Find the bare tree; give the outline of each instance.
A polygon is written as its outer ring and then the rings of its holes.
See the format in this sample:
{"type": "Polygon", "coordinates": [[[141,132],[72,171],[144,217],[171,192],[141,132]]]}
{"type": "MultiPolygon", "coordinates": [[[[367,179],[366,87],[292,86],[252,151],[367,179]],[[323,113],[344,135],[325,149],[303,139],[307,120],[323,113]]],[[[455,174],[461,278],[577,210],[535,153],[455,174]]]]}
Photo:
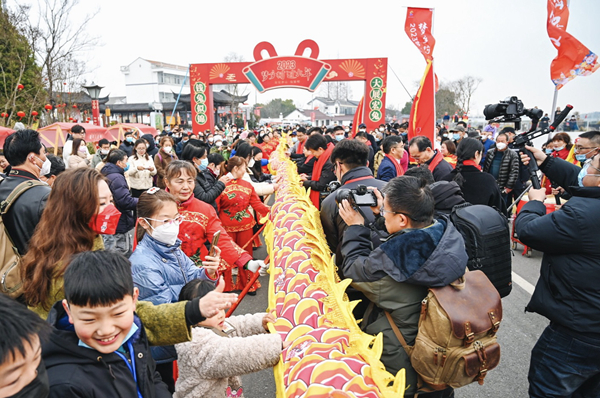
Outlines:
{"type": "Polygon", "coordinates": [[[333,100],[348,100],[352,95],[352,91],[350,86],[348,82],[340,81],[334,82],[326,82],[322,84],[318,94],[321,96],[326,97],[333,100]]]}
{"type": "Polygon", "coordinates": [[[471,100],[474,93],[483,79],[469,75],[450,83],[451,89],[455,94],[455,100],[456,104],[460,107],[463,112],[469,113],[471,100]]]}
{"type": "MultiPolygon", "coordinates": [[[[98,14],[97,10],[76,21],[69,18],[73,11],[79,4],[79,0],[40,0],[37,12],[38,18],[36,22],[29,18],[27,25],[23,24],[22,30],[27,36],[35,52],[44,74],[44,79],[47,83],[48,97],[53,104],[55,97],[55,93],[63,91],[65,82],[74,92],[80,88],[75,85],[80,85],[79,79],[86,71],[85,64],[78,60],[78,56],[97,45],[99,41],[97,37],[90,37],[85,31],[86,25],[98,14]]],[[[24,15],[33,15],[37,13],[27,13],[24,15]]]]}

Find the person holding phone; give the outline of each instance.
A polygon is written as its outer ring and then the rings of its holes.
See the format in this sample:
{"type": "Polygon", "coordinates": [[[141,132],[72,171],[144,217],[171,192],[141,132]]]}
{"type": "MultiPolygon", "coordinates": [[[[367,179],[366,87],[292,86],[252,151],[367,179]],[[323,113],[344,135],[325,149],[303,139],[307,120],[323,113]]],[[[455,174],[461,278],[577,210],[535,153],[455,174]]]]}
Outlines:
{"type": "Polygon", "coordinates": [[[207,243],[213,242],[216,234],[220,233],[219,240],[214,244],[221,249],[221,258],[219,270],[225,281],[225,291],[241,290],[238,283],[233,282],[233,270],[237,268],[247,270],[253,273],[260,269],[263,273],[266,266],[263,261],[253,260],[252,254],[238,246],[223,226],[214,208],[209,204],[199,200],[193,195],[197,170],[191,163],[184,161],[174,161],[167,168],[165,172],[165,182],[167,186],[167,191],[174,195],[178,202],[178,210],[182,217],[182,221],[178,238],[182,241],[181,247],[185,254],[198,264],[208,254],[207,243]]]}
{"type": "Polygon", "coordinates": [[[142,193],[153,186],[153,177],[157,172],[153,159],[148,155],[146,141],[143,139],[138,139],[134,145],[134,154],[128,158],[128,163],[130,166],[126,174],[128,178],[131,192],[133,197],[139,198],[142,193]]]}

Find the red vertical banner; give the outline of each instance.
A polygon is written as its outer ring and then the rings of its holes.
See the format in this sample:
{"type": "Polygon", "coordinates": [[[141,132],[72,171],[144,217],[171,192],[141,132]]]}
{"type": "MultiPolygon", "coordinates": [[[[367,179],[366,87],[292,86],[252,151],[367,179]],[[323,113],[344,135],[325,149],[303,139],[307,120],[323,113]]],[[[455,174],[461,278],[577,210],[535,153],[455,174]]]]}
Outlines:
{"type": "Polygon", "coordinates": [[[425,8],[414,8],[410,7],[407,11],[407,17],[405,23],[405,30],[408,36],[411,40],[424,56],[426,60],[432,60],[433,56],[432,55],[435,44],[435,40],[431,32],[433,13],[433,9],[425,8]]]}
{"type": "Polygon", "coordinates": [[[548,12],[547,29],[549,37],[554,47],[558,50],[558,54],[553,60],[551,64],[551,78],[557,89],[561,88],[571,80],[578,76],[586,76],[591,74],[597,70],[600,65],[598,62],[598,56],[587,48],[587,47],[566,31],[569,17],[569,12],[566,0],[548,0],[547,7],[548,12]]]}
{"type": "Polygon", "coordinates": [[[353,118],[352,130],[349,138],[353,139],[359,129],[359,125],[364,122],[363,121],[364,107],[364,95],[359,102],[353,118]]]}
{"type": "Polygon", "coordinates": [[[425,72],[421,80],[419,89],[414,98],[409,120],[408,137],[410,139],[416,136],[420,135],[428,137],[434,143],[435,119],[435,81],[432,60],[428,60],[425,72]]]}
{"type": "Polygon", "coordinates": [[[413,100],[409,121],[408,134],[409,139],[420,134],[427,137],[434,143],[435,122],[436,118],[435,111],[435,94],[437,87],[436,79],[433,68],[433,51],[435,44],[435,40],[432,34],[433,9],[427,8],[411,8],[407,8],[407,15],[405,23],[405,32],[413,43],[417,47],[424,57],[427,63],[426,69],[420,83],[419,89],[413,100]]]}

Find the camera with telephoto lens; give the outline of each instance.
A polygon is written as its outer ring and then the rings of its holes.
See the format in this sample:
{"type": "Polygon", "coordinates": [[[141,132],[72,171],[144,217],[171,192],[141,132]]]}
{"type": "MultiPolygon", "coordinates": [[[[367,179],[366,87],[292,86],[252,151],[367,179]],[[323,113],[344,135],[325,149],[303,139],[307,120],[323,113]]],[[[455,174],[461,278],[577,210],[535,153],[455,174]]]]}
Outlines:
{"type": "Polygon", "coordinates": [[[336,193],[336,201],[338,205],[345,199],[349,202],[352,207],[362,206],[377,207],[377,198],[373,190],[369,189],[364,185],[358,185],[356,189],[338,189],[336,193]]]}
{"type": "Polygon", "coordinates": [[[521,116],[526,116],[536,123],[543,115],[543,110],[534,108],[526,109],[523,103],[517,96],[511,96],[496,104],[490,104],[486,105],[483,112],[486,120],[496,119],[497,122],[514,122],[516,131],[520,129],[521,116]]]}

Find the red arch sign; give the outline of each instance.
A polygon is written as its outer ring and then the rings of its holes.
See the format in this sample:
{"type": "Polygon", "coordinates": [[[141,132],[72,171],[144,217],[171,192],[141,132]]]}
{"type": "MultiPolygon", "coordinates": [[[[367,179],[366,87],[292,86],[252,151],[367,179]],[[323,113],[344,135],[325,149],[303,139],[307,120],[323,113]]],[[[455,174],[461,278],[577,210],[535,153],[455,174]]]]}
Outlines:
{"type": "Polygon", "coordinates": [[[208,129],[213,130],[215,122],[215,111],[213,107],[212,84],[252,84],[260,93],[277,88],[298,88],[315,91],[322,82],[335,81],[365,81],[364,108],[356,110],[363,112],[362,119],[369,130],[375,130],[380,124],[385,123],[385,108],[387,85],[387,58],[318,60],[319,48],[317,43],[311,40],[305,40],[299,44],[294,56],[279,56],[271,43],[263,42],[257,44],[254,50],[255,62],[190,64],[191,103],[193,124],[193,131],[197,133],[208,129]],[[305,50],[310,50],[310,56],[304,56],[305,50]],[[267,53],[269,57],[263,58],[263,52],[267,53]]]}

